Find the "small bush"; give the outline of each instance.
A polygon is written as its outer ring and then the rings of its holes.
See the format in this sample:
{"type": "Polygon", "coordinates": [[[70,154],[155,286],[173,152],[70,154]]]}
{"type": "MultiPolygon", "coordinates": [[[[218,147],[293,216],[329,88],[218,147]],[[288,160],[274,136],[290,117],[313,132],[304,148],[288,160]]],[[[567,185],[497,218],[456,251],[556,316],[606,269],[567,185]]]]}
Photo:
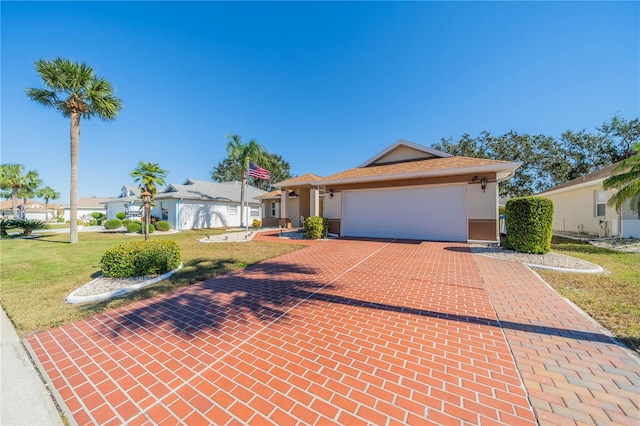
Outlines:
{"type": "Polygon", "coordinates": [[[119,212],[116,214],[116,218],[122,221],[123,220],[126,218],[126,213],[124,212],[119,212]]]}
{"type": "Polygon", "coordinates": [[[175,269],[179,266],[181,254],[179,246],[175,241],[167,240],[155,240],[151,241],[139,241],[122,244],[114,247],[106,251],[99,262],[104,276],[118,278],[163,274],[175,269]]]}
{"type": "Polygon", "coordinates": [[[12,221],[15,228],[19,228],[23,229],[23,236],[27,236],[31,235],[33,230],[45,229],[49,227],[42,221],[30,219],[16,219],[12,221]]]}
{"type": "Polygon", "coordinates": [[[159,221],[155,224],[155,228],[159,231],[168,231],[170,228],[170,226],[168,222],[164,221],[159,221]]]}
{"type": "Polygon", "coordinates": [[[91,225],[102,225],[102,222],[106,219],[106,215],[104,213],[98,212],[94,212],[90,214],[95,220],[96,221],[91,220],[91,225]]]}
{"type": "Polygon", "coordinates": [[[109,230],[116,229],[120,228],[122,225],[122,221],[119,219],[109,219],[111,220],[107,220],[104,225],[105,229],[109,230]]]}
{"type": "MultiPolygon", "coordinates": [[[[140,226],[140,230],[138,232],[142,234],[146,233],[145,232],[145,224],[143,221],[140,226]]],[[[153,224],[149,224],[149,234],[153,233],[155,231],[155,227],[153,224]]]]}
{"type": "Polygon", "coordinates": [[[506,216],[508,219],[506,223],[507,232],[505,244],[505,248],[525,253],[538,254],[544,254],[550,251],[551,247],[553,216],[553,202],[547,198],[539,197],[525,197],[523,198],[518,198],[507,201],[506,208],[506,216]]]}
{"type": "Polygon", "coordinates": [[[131,221],[126,225],[127,231],[128,233],[132,233],[139,232],[141,229],[141,223],[136,221],[131,221]]]}
{"type": "Polygon", "coordinates": [[[254,229],[258,229],[262,226],[262,222],[258,219],[253,219],[252,225],[254,229]]]}
{"type": "Polygon", "coordinates": [[[308,218],[304,221],[304,225],[305,237],[309,239],[320,239],[325,235],[328,228],[328,219],[318,216],[313,216],[308,218]]]}

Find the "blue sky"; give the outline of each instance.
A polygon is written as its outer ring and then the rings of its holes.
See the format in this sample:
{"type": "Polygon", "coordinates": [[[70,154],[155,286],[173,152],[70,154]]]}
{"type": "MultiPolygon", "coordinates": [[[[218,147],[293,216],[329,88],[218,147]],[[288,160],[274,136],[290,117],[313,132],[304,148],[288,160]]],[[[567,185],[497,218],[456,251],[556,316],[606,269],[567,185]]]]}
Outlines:
{"type": "Polygon", "coordinates": [[[78,196],[117,196],[122,185],[134,184],[128,173],[141,161],[156,162],[169,172],[168,183],[181,183],[187,178],[210,179],[210,171],[226,154],[226,133],[236,133],[246,141],[252,138],[290,162],[294,175],[312,172],[324,176],[354,167],[400,138],[429,146],[444,137],[457,139],[463,134],[518,132],[559,136],[564,130],[594,129],[617,114],[627,119],[640,116],[640,2],[88,2],[1,2],[1,162],[23,164],[27,170],[36,170],[45,183],[63,194],[58,202],[69,202],[69,122],[58,113],[37,105],[25,96],[26,87],[43,87],[32,65],[36,59],[62,57],[89,64],[99,74],[112,82],[125,107],[114,122],[82,121],[78,196]]]}

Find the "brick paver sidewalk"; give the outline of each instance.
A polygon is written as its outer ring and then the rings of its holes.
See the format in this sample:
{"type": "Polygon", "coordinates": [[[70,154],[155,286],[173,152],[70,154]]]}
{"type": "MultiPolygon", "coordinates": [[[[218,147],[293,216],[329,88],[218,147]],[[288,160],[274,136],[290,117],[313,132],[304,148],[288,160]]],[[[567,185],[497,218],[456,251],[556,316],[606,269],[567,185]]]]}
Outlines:
{"type": "Polygon", "coordinates": [[[575,309],[534,274],[521,264],[478,256],[476,260],[488,291],[516,359],[518,368],[523,377],[538,418],[541,425],[558,425],[573,424],[596,425],[612,424],[640,426],[640,363],[637,358],[617,344],[600,329],[598,325],[584,314],[575,309]]]}

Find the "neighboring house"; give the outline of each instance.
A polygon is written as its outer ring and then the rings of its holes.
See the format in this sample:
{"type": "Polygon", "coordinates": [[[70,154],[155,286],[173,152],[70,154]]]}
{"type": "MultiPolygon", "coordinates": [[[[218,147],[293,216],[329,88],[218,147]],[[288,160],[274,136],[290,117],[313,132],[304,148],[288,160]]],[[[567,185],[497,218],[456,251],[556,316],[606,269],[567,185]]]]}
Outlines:
{"type": "Polygon", "coordinates": [[[117,213],[124,212],[126,216],[125,219],[134,219],[141,220],[143,211],[142,206],[141,193],[139,188],[135,186],[122,186],[120,195],[116,198],[109,199],[103,203],[106,205],[106,215],[108,220],[117,218],[117,213]]]}
{"type": "Polygon", "coordinates": [[[323,216],[329,219],[329,232],[346,237],[364,237],[433,240],[442,241],[499,241],[498,202],[498,182],[509,178],[522,163],[453,156],[404,140],[399,140],[357,167],[323,178],[307,175],[278,183],[273,186],[281,189],[279,200],[277,196],[263,197],[266,206],[279,214],[279,226],[299,225],[300,216],[323,216]],[[289,206],[298,203],[297,210],[289,206]],[[270,203],[280,204],[276,208],[270,203]]]}
{"type": "Polygon", "coordinates": [[[602,185],[603,181],[610,177],[613,171],[621,163],[616,163],[578,178],[565,182],[537,195],[548,198],[554,202],[554,212],[553,231],[568,232],[604,237],[619,236],[626,238],[640,238],[640,216],[638,212],[631,209],[631,200],[627,201],[623,206],[620,213],[613,207],[608,206],[607,202],[616,191],[615,189],[604,191],[602,185]]]}
{"type": "MultiPolygon", "coordinates": [[[[241,205],[241,183],[237,181],[219,183],[215,182],[192,179],[187,179],[182,185],[176,184],[171,184],[165,189],[157,194],[154,200],[155,205],[152,209],[151,215],[159,217],[168,222],[173,229],[181,230],[240,226],[242,210],[241,205]]],[[[266,192],[247,184],[246,189],[248,202],[244,212],[245,222],[251,226],[253,219],[259,219],[263,218],[261,201],[257,198],[266,192]]]]}
{"type": "MultiPolygon", "coordinates": [[[[92,213],[96,212],[106,214],[106,211],[104,203],[112,199],[111,197],[81,197],[77,199],[77,218],[84,222],[90,222],[92,213]]],[[[70,221],[70,206],[65,204],[62,208],[65,222],[70,221]]]]}
{"type": "MultiPolygon", "coordinates": [[[[27,200],[25,204],[25,219],[46,221],[47,216],[49,220],[55,219],[57,214],[57,210],[61,208],[59,204],[49,203],[47,210],[45,203],[38,202],[31,200],[27,200]]],[[[0,213],[3,218],[8,218],[13,217],[13,211],[12,200],[0,202],[0,213]]],[[[17,203],[18,215],[20,218],[23,210],[22,207],[22,199],[18,199],[17,203]]]]}

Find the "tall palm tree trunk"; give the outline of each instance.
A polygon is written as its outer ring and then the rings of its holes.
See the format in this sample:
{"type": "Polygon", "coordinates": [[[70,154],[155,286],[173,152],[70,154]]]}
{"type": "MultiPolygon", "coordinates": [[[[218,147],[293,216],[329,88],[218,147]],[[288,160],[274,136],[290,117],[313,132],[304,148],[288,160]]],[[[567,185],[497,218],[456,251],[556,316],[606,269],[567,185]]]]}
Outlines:
{"type": "Polygon", "coordinates": [[[76,112],[71,114],[70,135],[70,149],[71,167],[70,190],[70,244],[78,243],[77,203],[77,181],[78,169],[79,151],[80,129],[80,121],[81,117],[80,113],[76,112]]]}
{"type": "Polygon", "coordinates": [[[12,191],[12,208],[13,218],[17,218],[18,213],[17,206],[17,193],[18,189],[17,188],[13,188],[12,191]]]}
{"type": "Polygon", "coordinates": [[[48,222],[48,204],[49,198],[45,198],[45,222],[48,222]]]}

